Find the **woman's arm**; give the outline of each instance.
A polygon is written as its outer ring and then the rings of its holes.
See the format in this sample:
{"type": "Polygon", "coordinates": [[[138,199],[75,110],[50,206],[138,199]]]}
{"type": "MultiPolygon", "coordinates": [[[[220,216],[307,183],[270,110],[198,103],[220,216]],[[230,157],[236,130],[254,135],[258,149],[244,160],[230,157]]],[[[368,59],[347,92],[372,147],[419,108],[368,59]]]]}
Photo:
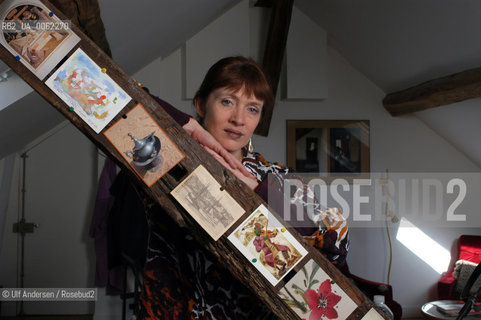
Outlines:
{"type": "Polygon", "coordinates": [[[225,167],[232,171],[236,176],[250,186],[254,184],[257,185],[255,178],[251,175],[237,158],[231,154],[207,131],[194,119],[192,117],[183,127],[194,139],[202,145],[207,152],[208,152],[225,167]]]}

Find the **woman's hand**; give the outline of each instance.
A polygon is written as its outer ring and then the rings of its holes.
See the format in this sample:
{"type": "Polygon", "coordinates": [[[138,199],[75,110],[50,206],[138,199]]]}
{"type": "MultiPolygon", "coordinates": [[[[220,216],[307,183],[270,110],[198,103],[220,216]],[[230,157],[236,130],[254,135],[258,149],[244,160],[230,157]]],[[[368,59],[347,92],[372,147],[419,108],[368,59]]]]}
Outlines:
{"type": "MultiPolygon", "coordinates": [[[[218,153],[208,147],[204,146],[204,149],[208,152],[220,163],[225,167],[231,171],[236,177],[242,181],[252,190],[253,190],[258,186],[258,182],[249,172],[247,177],[243,172],[241,172],[236,168],[231,167],[218,153]]],[[[243,166],[242,166],[246,172],[247,171],[243,166]]]]}
{"type": "Polygon", "coordinates": [[[250,186],[248,182],[257,184],[255,177],[250,174],[238,159],[231,154],[207,131],[194,119],[192,117],[183,127],[186,131],[208,151],[212,155],[223,165],[230,170],[240,179],[250,186]]]}

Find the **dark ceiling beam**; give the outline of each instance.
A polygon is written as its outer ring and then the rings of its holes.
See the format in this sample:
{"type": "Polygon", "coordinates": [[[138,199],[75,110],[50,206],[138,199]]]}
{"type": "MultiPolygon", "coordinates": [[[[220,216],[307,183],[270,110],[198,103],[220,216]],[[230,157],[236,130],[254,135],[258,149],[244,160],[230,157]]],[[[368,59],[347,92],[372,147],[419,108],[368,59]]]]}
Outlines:
{"type": "Polygon", "coordinates": [[[255,4],[254,6],[257,7],[272,8],[274,0],[258,0],[255,4]]]}
{"type": "MultiPolygon", "coordinates": [[[[274,96],[276,95],[282,67],[292,13],[293,4],[293,0],[259,0],[256,6],[259,6],[259,2],[263,6],[272,3],[272,10],[268,34],[264,52],[262,66],[270,83],[274,96]]],[[[274,107],[273,105],[264,107],[263,116],[256,130],[256,134],[266,136],[268,135],[274,107]]]]}
{"type": "Polygon", "coordinates": [[[50,0],[50,2],[66,16],[70,20],[76,25],[98,46],[108,55],[112,58],[110,47],[106,37],[104,25],[100,15],[100,10],[98,0],[50,0]]]}
{"type": "Polygon", "coordinates": [[[389,94],[383,99],[383,104],[386,110],[393,116],[397,116],[450,104],[474,98],[481,97],[481,68],[476,68],[425,82],[416,86],[397,92],[389,94]]]}

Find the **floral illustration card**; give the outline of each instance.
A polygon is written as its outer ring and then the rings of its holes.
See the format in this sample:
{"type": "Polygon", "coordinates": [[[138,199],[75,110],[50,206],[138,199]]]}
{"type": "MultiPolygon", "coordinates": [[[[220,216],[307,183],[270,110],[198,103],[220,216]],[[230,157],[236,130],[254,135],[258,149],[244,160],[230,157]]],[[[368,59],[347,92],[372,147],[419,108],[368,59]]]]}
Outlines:
{"type": "Polygon", "coordinates": [[[298,264],[307,253],[306,250],[264,205],[260,205],[253,213],[230,234],[228,238],[247,259],[252,262],[255,266],[270,283],[274,286],[291,270],[298,264]]]}
{"type": "Polygon", "coordinates": [[[46,85],[64,101],[69,107],[73,107],[73,111],[78,115],[98,134],[130,101],[131,97],[121,88],[89,57],[79,48],[71,55],[63,65],[56,70],[50,78],[46,81],[46,85]]]}
{"type": "Polygon", "coordinates": [[[324,272],[314,260],[309,260],[304,266],[279,292],[280,298],[302,319],[316,320],[325,319],[346,319],[357,307],[356,303],[324,272]]]}

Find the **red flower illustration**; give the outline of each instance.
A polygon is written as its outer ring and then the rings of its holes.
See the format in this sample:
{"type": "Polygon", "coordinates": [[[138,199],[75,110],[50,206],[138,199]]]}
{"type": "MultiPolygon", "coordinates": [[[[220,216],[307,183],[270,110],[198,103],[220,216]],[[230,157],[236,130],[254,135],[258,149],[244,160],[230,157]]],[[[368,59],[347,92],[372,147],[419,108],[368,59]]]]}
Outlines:
{"type": "Polygon", "coordinates": [[[330,319],[335,319],[338,317],[338,313],[334,308],[341,299],[341,296],[334,294],[331,290],[331,283],[329,279],[326,279],[320,286],[318,292],[311,289],[306,291],[305,295],[308,305],[311,310],[309,320],[320,320],[323,315],[330,319]]]}

